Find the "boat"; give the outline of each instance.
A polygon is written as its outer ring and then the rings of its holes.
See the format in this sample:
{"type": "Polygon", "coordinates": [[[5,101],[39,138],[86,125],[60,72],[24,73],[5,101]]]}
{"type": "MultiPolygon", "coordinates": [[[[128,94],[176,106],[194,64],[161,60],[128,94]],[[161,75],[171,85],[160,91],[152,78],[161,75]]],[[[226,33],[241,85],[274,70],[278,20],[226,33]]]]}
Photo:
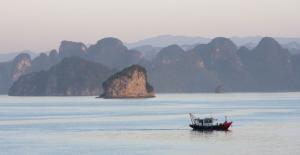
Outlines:
{"type": "Polygon", "coordinates": [[[225,91],[224,87],[222,85],[219,85],[215,88],[214,92],[219,94],[220,93],[224,93],[225,91]]]}
{"type": "Polygon", "coordinates": [[[227,117],[225,115],[225,121],[222,123],[215,122],[218,120],[211,117],[201,119],[197,117],[196,117],[191,113],[190,112],[191,124],[189,126],[195,130],[204,131],[208,130],[209,131],[215,130],[224,131],[228,131],[229,127],[232,125],[232,121],[227,121],[227,117]]]}

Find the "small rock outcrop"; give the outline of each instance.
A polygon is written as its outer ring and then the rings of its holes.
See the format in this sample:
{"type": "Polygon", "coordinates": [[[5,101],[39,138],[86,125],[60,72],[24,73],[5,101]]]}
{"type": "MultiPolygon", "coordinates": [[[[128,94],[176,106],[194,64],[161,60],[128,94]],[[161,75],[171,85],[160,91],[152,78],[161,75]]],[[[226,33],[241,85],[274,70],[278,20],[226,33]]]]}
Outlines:
{"type": "Polygon", "coordinates": [[[109,78],[103,83],[103,87],[104,93],[99,97],[106,98],[145,98],[154,97],[154,90],[152,86],[147,82],[147,74],[146,69],[138,65],[133,65],[113,75],[109,78]]]}
{"type": "Polygon", "coordinates": [[[214,92],[217,93],[224,93],[225,91],[224,87],[222,85],[218,85],[215,89],[214,92]]]}

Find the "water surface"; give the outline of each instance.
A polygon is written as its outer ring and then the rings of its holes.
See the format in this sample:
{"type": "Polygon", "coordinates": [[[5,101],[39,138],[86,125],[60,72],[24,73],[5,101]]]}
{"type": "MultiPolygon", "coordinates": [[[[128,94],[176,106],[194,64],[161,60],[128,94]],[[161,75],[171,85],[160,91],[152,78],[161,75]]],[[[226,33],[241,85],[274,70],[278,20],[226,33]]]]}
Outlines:
{"type": "Polygon", "coordinates": [[[109,154],[120,154],[124,155],[141,154],[163,154],[216,155],[275,155],[300,154],[300,93],[230,93],[228,94],[161,94],[152,99],[137,99],[131,100],[125,99],[107,100],[90,97],[16,97],[0,96],[0,154],[6,155],[25,154],[31,155],[40,154],[44,155],[61,154],[71,155],[82,154],[90,155],[109,154]],[[234,122],[230,132],[194,132],[188,126],[190,119],[188,113],[196,113],[201,117],[208,116],[213,116],[224,122],[225,115],[234,122]]]}

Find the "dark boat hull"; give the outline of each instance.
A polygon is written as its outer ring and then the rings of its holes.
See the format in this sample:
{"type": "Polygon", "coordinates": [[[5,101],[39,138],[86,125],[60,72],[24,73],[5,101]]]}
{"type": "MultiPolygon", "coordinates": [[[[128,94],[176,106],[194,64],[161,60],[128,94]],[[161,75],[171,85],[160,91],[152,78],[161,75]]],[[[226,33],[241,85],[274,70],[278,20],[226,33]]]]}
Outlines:
{"type": "Polygon", "coordinates": [[[233,123],[231,122],[225,122],[225,123],[217,125],[209,126],[201,126],[193,124],[188,125],[192,128],[193,128],[193,130],[205,131],[208,130],[214,130],[227,131],[231,125],[233,123]]]}

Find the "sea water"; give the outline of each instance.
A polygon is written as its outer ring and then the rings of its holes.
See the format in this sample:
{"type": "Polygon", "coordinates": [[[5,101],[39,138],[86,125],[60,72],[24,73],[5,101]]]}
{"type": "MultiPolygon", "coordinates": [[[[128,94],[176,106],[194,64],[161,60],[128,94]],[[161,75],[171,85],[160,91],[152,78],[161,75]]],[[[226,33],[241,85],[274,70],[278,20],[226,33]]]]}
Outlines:
{"type": "Polygon", "coordinates": [[[98,99],[94,97],[16,97],[0,96],[0,155],[77,155],[81,154],[88,155],[119,155],[146,155],[150,154],[179,155],[183,154],[196,155],[300,155],[300,93],[226,93],[224,94],[158,94],[156,98],[146,99],[98,99]],[[228,132],[221,131],[205,132],[192,131],[188,126],[190,122],[189,113],[194,113],[200,117],[216,117],[219,122],[223,122],[225,116],[234,123],[228,132]]]}

